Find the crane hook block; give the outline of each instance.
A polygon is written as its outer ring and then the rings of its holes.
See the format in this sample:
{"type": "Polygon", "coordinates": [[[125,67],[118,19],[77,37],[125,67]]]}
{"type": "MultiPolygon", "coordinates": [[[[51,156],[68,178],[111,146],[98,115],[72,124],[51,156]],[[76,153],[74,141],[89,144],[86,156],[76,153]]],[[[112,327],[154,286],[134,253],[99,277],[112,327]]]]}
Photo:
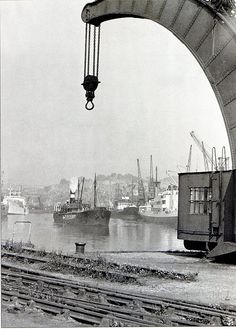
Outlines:
{"type": "Polygon", "coordinates": [[[93,75],[87,75],[86,77],[85,75],[84,81],[82,84],[84,88],[86,91],[86,96],[87,102],[85,106],[86,109],[88,110],[92,110],[94,107],[93,100],[95,96],[95,93],[94,93],[97,88],[99,83],[101,83],[98,81],[98,77],[93,75]],[[91,103],[91,106],[89,106],[89,103],[91,103]]]}

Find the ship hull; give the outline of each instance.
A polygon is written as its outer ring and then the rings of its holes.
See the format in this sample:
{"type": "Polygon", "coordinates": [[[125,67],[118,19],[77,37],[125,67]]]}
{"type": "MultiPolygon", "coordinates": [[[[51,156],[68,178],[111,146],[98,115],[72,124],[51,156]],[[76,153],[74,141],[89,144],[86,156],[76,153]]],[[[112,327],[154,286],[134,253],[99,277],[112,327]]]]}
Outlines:
{"type": "Polygon", "coordinates": [[[128,207],[121,210],[115,210],[111,212],[111,217],[114,218],[128,219],[133,220],[139,218],[139,211],[137,207],[128,207]]]}
{"type": "Polygon", "coordinates": [[[28,208],[21,203],[14,200],[10,200],[9,198],[8,203],[8,214],[11,215],[27,215],[29,212],[28,208]]]}
{"type": "Polygon", "coordinates": [[[148,221],[154,221],[158,222],[159,221],[167,221],[171,220],[176,221],[177,219],[177,214],[175,213],[168,213],[162,212],[158,213],[150,212],[139,212],[141,218],[148,221]]]}
{"type": "Polygon", "coordinates": [[[93,225],[108,226],[110,218],[111,212],[105,209],[89,209],[91,210],[87,210],[79,212],[75,211],[63,212],[54,212],[53,214],[54,222],[59,223],[61,223],[71,225],[93,225]]]}

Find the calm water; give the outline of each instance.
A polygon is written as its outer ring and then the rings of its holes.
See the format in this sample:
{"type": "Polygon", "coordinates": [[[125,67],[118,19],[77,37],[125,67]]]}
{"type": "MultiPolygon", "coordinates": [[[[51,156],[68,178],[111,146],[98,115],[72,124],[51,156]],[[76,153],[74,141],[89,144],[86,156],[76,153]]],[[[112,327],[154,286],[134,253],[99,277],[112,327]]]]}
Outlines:
{"type": "Polygon", "coordinates": [[[75,242],[86,242],[86,251],[139,251],[182,250],[184,249],[182,241],[177,239],[176,234],[177,219],[173,218],[158,220],[155,222],[146,222],[139,220],[110,219],[109,228],[83,227],[68,226],[56,225],[53,221],[52,214],[30,214],[26,216],[18,215],[8,215],[8,219],[2,220],[2,240],[11,239],[14,234],[14,241],[27,241],[30,235],[31,242],[38,248],[67,252],[75,252],[75,242]],[[14,223],[17,221],[25,221],[22,223],[14,223]],[[26,222],[30,220],[31,224],[26,222]]]}

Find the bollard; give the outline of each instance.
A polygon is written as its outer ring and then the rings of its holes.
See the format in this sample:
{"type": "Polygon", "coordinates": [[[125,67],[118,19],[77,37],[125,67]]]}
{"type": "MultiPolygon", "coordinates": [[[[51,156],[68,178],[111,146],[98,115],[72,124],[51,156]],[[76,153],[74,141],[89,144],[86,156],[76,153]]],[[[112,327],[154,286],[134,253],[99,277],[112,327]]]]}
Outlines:
{"type": "Polygon", "coordinates": [[[85,248],[86,243],[75,243],[76,249],[76,253],[80,253],[84,254],[85,248]]]}

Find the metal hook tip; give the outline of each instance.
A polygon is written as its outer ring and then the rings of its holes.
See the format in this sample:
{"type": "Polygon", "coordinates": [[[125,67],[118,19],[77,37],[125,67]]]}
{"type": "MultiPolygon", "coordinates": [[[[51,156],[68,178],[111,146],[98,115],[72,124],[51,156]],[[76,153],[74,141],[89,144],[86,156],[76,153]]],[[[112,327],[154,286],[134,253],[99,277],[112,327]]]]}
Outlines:
{"type": "Polygon", "coordinates": [[[85,106],[86,109],[90,111],[91,110],[94,108],[94,105],[92,101],[88,101],[85,106]],[[91,105],[89,108],[89,103],[91,103],[91,105]]]}

